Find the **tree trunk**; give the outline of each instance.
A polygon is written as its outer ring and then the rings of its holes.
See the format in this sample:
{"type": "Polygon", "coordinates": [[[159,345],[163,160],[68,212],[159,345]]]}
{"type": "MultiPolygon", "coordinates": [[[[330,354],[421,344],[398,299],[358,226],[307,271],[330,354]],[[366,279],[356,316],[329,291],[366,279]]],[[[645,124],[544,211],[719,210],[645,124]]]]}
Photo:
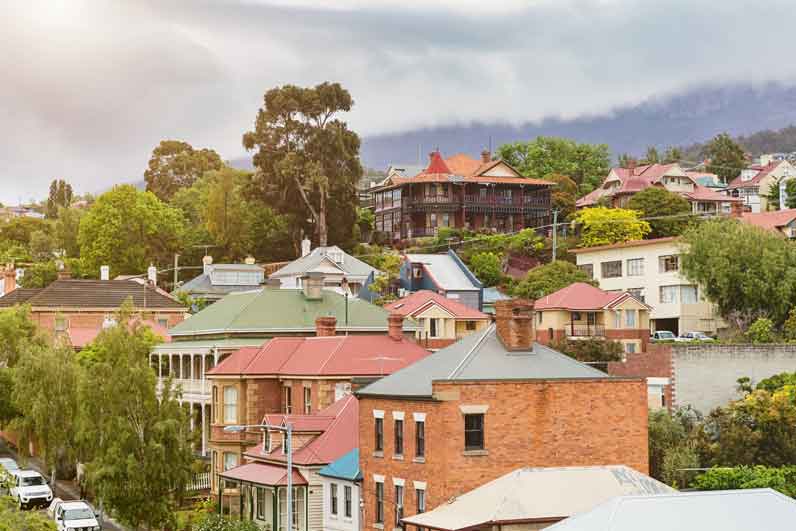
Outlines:
{"type": "Polygon", "coordinates": [[[57,497],[56,496],[56,465],[54,464],[53,463],[52,468],[51,477],[53,498],[57,497]]]}
{"type": "Polygon", "coordinates": [[[319,247],[326,247],[327,243],[328,235],[326,219],[326,191],[321,188],[320,201],[318,220],[319,247]]]}

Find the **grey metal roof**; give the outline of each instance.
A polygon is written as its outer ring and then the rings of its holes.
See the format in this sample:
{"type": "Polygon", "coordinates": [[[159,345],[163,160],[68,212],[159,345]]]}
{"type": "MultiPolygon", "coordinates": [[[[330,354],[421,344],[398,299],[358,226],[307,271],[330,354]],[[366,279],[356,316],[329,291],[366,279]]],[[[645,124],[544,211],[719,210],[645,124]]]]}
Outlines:
{"type": "Polygon", "coordinates": [[[220,298],[230,293],[248,291],[259,288],[259,285],[213,285],[209,275],[204,273],[186,282],[173,292],[176,293],[182,293],[206,295],[217,298],[220,298]]]}
{"type": "Polygon", "coordinates": [[[263,272],[264,272],[263,267],[255,264],[234,264],[221,263],[217,264],[212,264],[212,270],[233,271],[263,272]]]}
{"type": "Polygon", "coordinates": [[[431,397],[433,380],[480,380],[610,378],[604,373],[577,361],[570,357],[537,343],[533,343],[533,350],[528,352],[508,352],[498,337],[493,323],[483,331],[470,334],[459,341],[401,370],[359,390],[356,394],[367,395],[422,397],[431,397]]]}
{"type": "Polygon", "coordinates": [[[608,466],[532,468],[522,468],[511,472],[464,494],[428,512],[405,518],[404,522],[412,525],[450,531],[517,522],[569,517],[592,509],[599,504],[617,496],[650,494],[654,495],[675,493],[675,489],[624,465],[608,466]]]}
{"type": "Polygon", "coordinates": [[[552,531],[735,531],[791,529],[796,521],[796,501],[771,489],[750,489],[727,491],[685,492],[668,495],[646,496],[621,496],[604,503],[593,510],[562,521],[545,529],[552,531]]]}
{"type": "Polygon", "coordinates": [[[451,256],[447,254],[408,254],[407,257],[411,263],[423,263],[430,272],[438,286],[447,291],[462,291],[469,290],[476,291],[481,288],[473,284],[471,280],[462,270],[451,256]]]}
{"type": "Polygon", "coordinates": [[[499,291],[497,287],[485,287],[483,290],[483,300],[484,304],[488,304],[493,303],[500,300],[507,300],[511,298],[511,297],[499,291]]]}
{"type": "Polygon", "coordinates": [[[307,256],[298,258],[270,275],[271,278],[278,278],[303,274],[318,267],[323,262],[325,257],[330,253],[338,252],[343,253],[343,262],[335,265],[341,269],[344,273],[349,275],[367,277],[372,272],[378,272],[375,268],[345,252],[337,246],[332,246],[328,247],[318,247],[312,250],[307,256]]]}

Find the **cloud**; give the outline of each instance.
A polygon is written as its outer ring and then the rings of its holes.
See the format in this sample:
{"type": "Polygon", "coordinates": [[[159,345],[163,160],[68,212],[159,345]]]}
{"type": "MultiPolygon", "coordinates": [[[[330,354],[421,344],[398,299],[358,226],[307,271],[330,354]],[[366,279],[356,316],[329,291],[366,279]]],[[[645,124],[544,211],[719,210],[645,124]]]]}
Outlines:
{"type": "Polygon", "coordinates": [[[215,148],[229,159],[242,154],[241,136],[251,125],[265,89],[287,83],[306,85],[328,80],[339,81],[351,91],[357,104],[347,120],[363,135],[399,132],[421,127],[480,122],[522,123],[552,116],[566,119],[609,112],[616,107],[674,94],[695,86],[738,82],[795,81],[796,63],[786,60],[796,16],[789,0],[671,0],[665,3],[642,0],[510,0],[498,1],[340,0],[321,4],[307,0],[159,0],[119,2],[76,0],[14,0],[0,7],[0,60],[4,81],[0,86],[0,202],[43,196],[52,177],[66,177],[80,191],[97,191],[116,182],[140,179],[151,149],[163,138],[181,138],[197,146],[215,148]]]}

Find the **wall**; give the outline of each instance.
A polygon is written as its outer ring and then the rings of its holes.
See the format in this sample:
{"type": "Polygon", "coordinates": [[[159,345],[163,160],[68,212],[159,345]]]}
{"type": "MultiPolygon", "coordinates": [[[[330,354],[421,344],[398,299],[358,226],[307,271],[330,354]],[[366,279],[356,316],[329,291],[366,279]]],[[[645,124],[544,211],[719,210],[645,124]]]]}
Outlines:
{"type": "Polygon", "coordinates": [[[360,495],[359,488],[356,483],[340,479],[324,477],[320,476],[323,486],[323,529],[327,531],[359,531],[360,495]],[[330,503],[330,486],[333,482],[337,485],[338,503],[338,514],[335,516],[331,514],[330,503]],[[344,486],[350,486],[352,490],[352,505],[351,518],[345,518],[344,486]]]}
{"type": "MultiPolygon", "coordinates": [[[[671,346],[667,344],[648,343],[646,352],[631,354],[625,354],[625,362],[608,362],[608,373],[613,376],[626,377],[661,378],[672,378],[672,363],[671,346]]],[[[673,397],[673,389],[671,384],[664,387],[664,393],[666,404],[671,405],[673,397]]]]}
{"type": "MultiPolygon", "coordinates": [[[[106,316],[114,317],[119,309],[107,308],[109,309],[90,309],[83,311],[64,309],[63,312],[35,310],[31,312],[31,318],[42,329],[50,333],[54,332],[56,317],[62,317],[66,319],[68,327],[81,328],[92,328],[101,329],[106,316]]],[[[175,326],[184,320],[185,313],[181,311],[154,311],[136,312],[136,315],[143,315],[145,319],[156,321],[160,319],[166,319],[168,323],[167,329],[175,326]]]]}

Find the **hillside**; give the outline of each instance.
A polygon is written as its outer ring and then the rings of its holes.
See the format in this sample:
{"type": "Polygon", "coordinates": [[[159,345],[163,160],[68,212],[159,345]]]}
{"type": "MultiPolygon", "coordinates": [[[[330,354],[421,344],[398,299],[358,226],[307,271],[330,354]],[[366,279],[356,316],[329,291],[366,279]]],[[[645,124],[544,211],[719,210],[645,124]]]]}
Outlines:
{"type": "MultiPolygon", "coordinates": [[[[749,135],[736,137],[735,140],[749,153],[754,157],[758,156],[765,153],[788,153],[796,151],[796,126],[792,125],[778,130],[763,130],[749,135]]],[[[687,160],[699,160],[705,143],[696,143],[691,145],[683,147],[683,157],[687,160]]]]}

